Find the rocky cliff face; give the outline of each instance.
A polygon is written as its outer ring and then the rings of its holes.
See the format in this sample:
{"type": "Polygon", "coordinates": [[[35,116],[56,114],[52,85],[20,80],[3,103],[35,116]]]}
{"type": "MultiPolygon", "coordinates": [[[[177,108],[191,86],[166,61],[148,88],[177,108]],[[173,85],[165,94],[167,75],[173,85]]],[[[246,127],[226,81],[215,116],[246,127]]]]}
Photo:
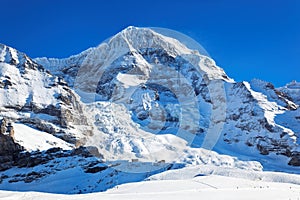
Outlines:
{"type": "Polygon", "coordinates": [[[39,129],[45,131],[63,139],[71,143],[75,143],[91,133],[91,129],[88,125],[87,119],[83,112],[82,105],[80,102],[79,97],[69,88],[67,83],[61,78],[53,75],[42,66],[33,61],[25,54],[19,52],[12,48],[2,45],[1,44],[0,49],[0,99],[1,97],[0,110],[1,116],[6,118],[13,122],[19,122],[30,125],[39,129]],[[84,130],[76,129],[76,126],[86,126],[84,130]],[[77,135],[73,133],[77,131],[77,135]]]}
{"type": "Polygon", "coordinates": [[[9,122],[4,118],[0,122],[0,170],[1,171],[8,169],[13,166],[13,162],[19,154],[20,152],[24,150],[24,148],[20,145],[14,141],[14,132],[13,128],[9,122]]]}

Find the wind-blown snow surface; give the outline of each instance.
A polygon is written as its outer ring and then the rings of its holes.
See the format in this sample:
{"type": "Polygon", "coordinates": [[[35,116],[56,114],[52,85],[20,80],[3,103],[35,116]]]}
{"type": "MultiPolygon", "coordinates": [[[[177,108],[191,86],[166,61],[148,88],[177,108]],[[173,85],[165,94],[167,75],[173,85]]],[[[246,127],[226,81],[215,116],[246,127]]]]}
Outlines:
{"type": "Polygon", "coordinates": [[[146,181],[123,184],[102,193],[97,193],[77,195],[63,195],[32,192],[20,192],[0,191],[0,198],[5,200],[14,199],[28,199],[32,200],[37,199],[112,199],[170,199],[206,199],[235,200],[270,199],[274,200],[291,199],[299,200],[300,194],[299,176],[293,175],[270,172],[271,173],[235,170],[205,165],[207,166],[187,167],[183,169],[167,171],[153,176],[146,181]]]}

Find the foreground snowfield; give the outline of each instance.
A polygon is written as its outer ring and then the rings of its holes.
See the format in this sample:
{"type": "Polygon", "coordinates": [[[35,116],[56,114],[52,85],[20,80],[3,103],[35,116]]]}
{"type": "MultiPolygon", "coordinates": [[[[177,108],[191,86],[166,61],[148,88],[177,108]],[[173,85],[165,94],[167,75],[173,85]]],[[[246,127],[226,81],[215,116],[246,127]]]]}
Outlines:
{"type": "MultiPolygon", "coordinates": [[[[239,169],[234,169],[226,167],[221,167],[210,165],[197,166],[189,166],[179,169],[171,170],[156,174],[148,178],[144,181],[118,185],[104,192],[72,195],[35,192],[0,191],[0,199],[10,200],[23,199],[21,200],[58,199],[116,199],[120,200],[125,199],[185,199],[228,199],[232,200],[257,199],[264,199],[281,200],[285,199],[300,200],[300,175],[275,172],[258,171],[239,169]]],[[[62,189],[65,183],[62,177],[61,184],[62,189]]]]}
{"type": "Polygon", "coordinates": [[[175,180],[156,180],[124,184],[103,193],[95,193],[76,195],[64,195],[43,193],[31,192],[18,192],[0,191],[0,198],[6,200],[13,199],[11,200],[22,199],[24,200],[47,199],[116,199],[120,200],[125,199],[175,199],[221,199],[223,200],[228,199],[232,200],[257,199],[267,199],[278,200],[289,199],[300,200],[300,185],[286,183],[266,182],[259,180],[254,181],[238,178],[233,178],[215,175],[211,175],[209,176],[199,176],[191,179],[175,180]]]}

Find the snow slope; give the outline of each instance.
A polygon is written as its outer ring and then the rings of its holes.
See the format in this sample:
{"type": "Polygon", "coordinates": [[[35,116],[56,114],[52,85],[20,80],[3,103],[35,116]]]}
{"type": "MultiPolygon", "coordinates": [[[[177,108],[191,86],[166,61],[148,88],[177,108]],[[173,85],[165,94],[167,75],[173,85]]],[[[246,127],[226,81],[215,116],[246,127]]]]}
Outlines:
{"type": "Polygon", "coordinates": [[[141,182],[124,184],[103,193],[97,193],[77,195],[66,195],[52,194],[33,192],[18,192],[0,191],[0,198],[5,200],[14,199],[32,199],[30,200],[39,199],[101,199],[148,199],[200,199],[218,199],[223,200],[228,199],[232,200],[236,199],[238,200],[255,199],[259,200],[268,199],[276,200],[289,199],[299,199],[300,193],[300,185],[289,183],[279,183],[260,180],[252,180],[214,175],[203,176],[202,174],[195,177],[185,179],[169,180],[161,180],[145,181],[141,182]]]}
{"type": "Polygon", "coordinates": [[[15,130],[15,135],[14,133],[15,141],[21,145],[28,151],[34,151],[39,150],[41,151],[49,149],[55,147],[59,147],[63,149],[69,150],[73,148],[75,146],[73,145],[68,143],[63,140],[56,137],[48,133],[40,131],[23,124],[18,123],[13,125],[15,130]]]}

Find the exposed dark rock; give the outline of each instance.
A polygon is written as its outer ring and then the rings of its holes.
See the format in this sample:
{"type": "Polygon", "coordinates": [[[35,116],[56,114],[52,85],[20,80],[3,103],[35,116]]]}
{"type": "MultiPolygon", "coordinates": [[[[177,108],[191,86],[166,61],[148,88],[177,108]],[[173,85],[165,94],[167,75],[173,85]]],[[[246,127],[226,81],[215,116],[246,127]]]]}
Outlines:
{"type": "Polygon", "coordinates": [[[62,70],[63,73],[67,75],[72,77],[76,77],[78,72],[78,70],[80,67],[81,66],[73,65],[68,67],[67,67],[62,70]]]}
{"type": "Polygon", "coordinates": [[[90,153],[96,157],[103,159],[104,158],[102,154],[100,154],[98,148],[94,146],[87,146],[86,148],[90,153]]]}
{"type": "Polygon", "coordinates": [[[138,119],[143,120],[147,119],[149,116],[149,112],[145,111],[141,112],[139,112],[137,116],[138,119]]]}
{"type": "Polygon", "coordinates": [[[233,114],[229,116],[229,119],[232,120],[237,121],[240,117],[241,116],[237,114],[233,114]]]}
{"type": "Polygon", "coordinates": [[[44,153],[49,154],[60,152],[64,151],[63,150],[63,149],[59,147],[56,147],[49,149],[44,153]]]}
{"type": "Polygon", "coordinates": [[[14,138],[14,128],[11,123],[8,123],[7,127],[7,131],[9,135],[13,140],[14,138]]]}
{"type": "MultiPolygon", "coordinates": [[[[32,167],[48,163],[48,162],[57,158],[79,156],[85,158],[92,157],[96,157],[102,159],[103,155],[99,153],[97,148],[95,147],[81,147],[71,150],[63,150],[60,148],[52,148],[42,152],[38,151],[30,152],[20,152],[20,150],[12,151],[9,152],[5,151],[6,155],[0,155],[0,171],[4,171],[14,166],[21,168],[28,167],[32,167]]],[[[99,162],[98,162],[94,164],[93,165],[100,163],[100,160],[99,162]]],[[[99,170],[97,169],[90,169],[93,170],[99,170]]],[[[91,164],[91,166],[88,167],[93,167],[91,164]]]]}
{"type": "Polygon", "coordinates": [[[92,157],[93,155],[87,148],[87,147],[80,146],[80,147],[73,150],[72,149],[71,155],[75,156],[76,155],[80,155],[84,157],[92,157]]]}
{"type": "Polygon", "coordinates": [[[6,118],[4,118],[0,120],[0,134],[4,134],[5,133],[7,128],[6,129],[7,123],[7,122],[6,118]]]}
{"type": "Polygon", "coordinates": [[[5,79],[1,82],[0,83],[0,88],[8,89],[11,85],[12,87],[12,83],[9,79],[5,79]]]}
{"type": "Polygon", "coordinates": [[[57,134],[57,132],[54,127],[53,124],[50,123],[40,119],[36,118],[22,118],[24,119],[19,119],[19,122],[26,124],[28,124],[28,125],[38,129],[45,132],[55,135],[56,132],[57,134]]]}
{"type": "Polygon", "coordinates": [[[250,141],[246,141],[245,144],[250,147],[254,146],[250,141]]]}
{"type": "Polygon", "coordinates": [[[37,156],[33,156],[35,157],[29,156],[31,157],[24,158],[23,163],[21,158],[19,162],[18,163],[18,164],[21,163],[24,165],[18,165],[18,167],[33,167],[38,165],[47,163],[50,159],[47,157],[37,156]]]}
{"type": "Polygon", "coordinates": [[[89,168],[88,168],[84,171],[87,173],[96,173],[104,170],[108,168],[108,166],[97,166],[89,168]]]}
{"type": "Polygon", "coordinates": [[[11,127],[8,129],[6,125],[6,119],[2,119],[1,124],[0,143],[0,171],[6,170],[12,166],[15,159],[20,152],[24,150],[24,148],[20,145],[14,141],[12,131],[13,133],[13,129],[12,126],[8,126],[11,127]],[[5,132],[9,129],[9,133],[5,132]]]}
{"type": "Polygon", "coordinates": [[[300,166],[300,152],[298,153],[294,153],[291,158],[291,159],[288,164],[292,166],[300,166]]]}
{"type": "Polygon", "coordinates": [[[259,144],[257,144],[257,148],[260,152],[262,155],[268,155],[269,154],[269,150],[266,148],[267,147],[259,144]]]}
{"type": "Polygon", "coordinates": [[[34,172],[31,172],[27,174],[26,175],[24,181],[25,183],[29,183],[38,180],[36,179],[41,179],[39,178],[46,176],[44,175],[48,175],[45,173],[41,173],[33,171],[34,172]]]}

